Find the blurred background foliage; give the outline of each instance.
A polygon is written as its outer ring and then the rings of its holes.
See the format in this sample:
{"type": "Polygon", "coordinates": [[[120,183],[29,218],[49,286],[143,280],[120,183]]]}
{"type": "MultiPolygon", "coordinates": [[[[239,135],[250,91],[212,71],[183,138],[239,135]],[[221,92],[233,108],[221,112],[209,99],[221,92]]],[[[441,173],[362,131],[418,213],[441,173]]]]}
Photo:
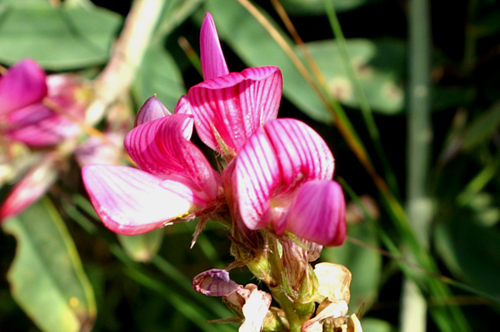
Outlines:
{"type": "MultiPolygon", "coordinates": [[[[331,0],[346,41],[342,44],[333,34],[324,0],[279,0],[304,43],[297,45],[271,1],[254,1],[270,27],[274,27],[307,70],[320,90],[319,94],[267,28],[237,0],[167,0],[154,36],[134,79],[128,102],[135,112],[154,93],[171,111],[182,94],[202,79],[197,69],[199,27],[206,11],[213,13],[230,70],[237,71],[253,66],[276,65],[284,72],[284,94],[279,117],[296,117],[310,124],[326,139],[336,158],[336,177],[342,179],[348,200],[349,237],[342,247],[325,249],[321,259],[346,265],[353,272],[351,313],[363,308],[364,332],[393,331],[398,328],[404,275],[418,282],[430,309],[428,331],[453,331],[455,314],[468,322],[460,330],[496,330],[499,314],[500,292],[499,170],[500,162],[500,2],[495,0],[434,1],[430,3],[431,40],[430,97],[431,145],[428,171],[419,178],[425,189],[424,203],[430,207],[431,224],[425,236],[429,239],[428,256],[414,254],[424,247],[412,242],[416,235],[396,210],[406,203],[408,159],[408,97],[410,58],[408,47],[408,1],[368,0],[331,0]],[[353,147],[358,136],[377,173],[385,175],[391,195],[381,190],[353,147]],[[375,142],[366,113],[380,133],[380,143],[375,142]],[[408,248],[417,258],[413,264],[399,255],[408,248]],[[339,128],[349,122],[352,137],[339,128]],[[306,47],[313,62],[301,51],[301,45],[306,47]],[[451,287],[442,289],[444,276],[451,287]],[[349,55],[347,68],[342,53],[349,55]],[[347,120],[337,113],[340,108],[347,120]]],[[[84,192],[77,164],[70,159],[47,196],[17,217],[2,224],[0,236],[0,331],[236,331],[237,325],[213,325],[205,321],[231,316],[219,298],[205,298],[191,290],[190,279],[197,274],[212,267],[223,268],[232,261],[226,230],[210,222],[194,248],[189,249],[195,222],[173,225],[139,237],[114,236],[100,224],[84,192]]],[[[40,0],[1,0],[0,5],[0,62],[7,67],[27,56],[35,59],[49,72],[72,71],[92,80],[108,62],[111,48],[133,3],[83,0],[50,1],[40,0]]],[[[241,285],[251,281],[251,276],[245,269],[234,269],[231,277],[241,285]]],[[[12,185],[7,183],[0,189],[0,199],[4,199],[12,185]]]]}

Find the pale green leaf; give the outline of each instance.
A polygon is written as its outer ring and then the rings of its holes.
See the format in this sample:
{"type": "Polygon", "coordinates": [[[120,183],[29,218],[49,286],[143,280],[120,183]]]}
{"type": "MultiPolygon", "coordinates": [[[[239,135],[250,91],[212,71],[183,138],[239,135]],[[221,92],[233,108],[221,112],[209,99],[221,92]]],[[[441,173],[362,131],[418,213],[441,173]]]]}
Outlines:
{"type": "Polygon", "coordinates": [[[68,70],[103,64],[107,61],[113,41],[122,22],[121,17],[115,13],[97,7],[86,9],[79,7],[53,7],[39,2],[20,5],[10,6],[6,4],[0,5],[0,62],[12,64],[26,57],[32,58],[39,62],[45,69],[58,70],[68,70]]]}
{"type": "Polygon", "coordinates": [[[5,221],[2,225],[5,231],[14,235],[17,241],[17,253],[7,276],[13,297],[21,307],[33,320],[41,330],[51,332],[61,332],[80,331],[91,328],[96,316],[96,307],[92,288],[83,270],[82,265],[74,244],[63,222],[54,207],[48,199],[43,199],[30,207],[18,217],[5,221]]]}
{"type": "MultiPolygon", "coordinates": [[[[371,108],[375,111],[390,114],[402,111],[404,106],[404,92],[402,84],[405,67],[405,45],[403,41],[393,40],[380,40],[352,39],[346,41],[347,50],[355,73],[362,89],[371,108]]],[[[327,82],[328,88],[333,95],[342,103],[348,106],[356,108],[359,106],[354,87],[342,62],[339,46],[333,39],[324,41],[307,43],[307,48],[318,65],[327,82]]]]}
{"type": "Polygon", "coordinates": [[[366,319],[361,319],[361,325],[363,329],[363,332],[388,332],[395,331],[395,330],[391,325],[391,324],[386,321],[380,319],[372,318],[364,318],[366,319]]]}
{"type": "Polygon", "coordinates": [[[158,45],[153,45],[147,51],[140,67],[133,85],[133,92],[138,104],[144,103],[146,99],[154,95],[173,113],[176,104],[179,99],[185,92],[182,76],[174,61],[168,52],[158,45]]]}
{"type": "Polygon", "coordinates": [[[155,256],[158,251],[160,247],[164,237],[164,233],[163,229],[157,229],[143,234],[133,235],[131,236],[118,234],[118,238],[121,244],[125,251],[133,260],[141,262],[149,262],[151,258],[155,256]]]}

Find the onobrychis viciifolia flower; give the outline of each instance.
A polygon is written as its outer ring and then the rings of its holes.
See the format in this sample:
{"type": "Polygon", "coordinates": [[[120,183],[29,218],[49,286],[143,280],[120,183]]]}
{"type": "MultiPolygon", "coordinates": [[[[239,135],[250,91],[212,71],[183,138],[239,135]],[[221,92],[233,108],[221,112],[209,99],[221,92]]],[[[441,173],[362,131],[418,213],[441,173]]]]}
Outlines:
{"type": "Polygon", "coordinates": [[[59,167],[71,152],[66,153],[54,147],[74,137],[81,133],[81,128],[75,119],[82,120],[91,95],[90,89],[78,77],[66,74],[46,75],[42,68],[32,59],[24,59],[9,68],[0,79],[0,139],[7,142],[4,146],[8,149],[11,144],[22,144],[36,148],[32,160],[31,167],[11,191],[0,207],[0,221],[18,214],[43,195],[56,179],[59,167]]]}
{"type": "Polygon", "coordinates": [[[262,327],[274,324],[285,331],[305,323],[315,327],[331,318],[346,317],[348,300],[331,300],[336,303],[335,310],[317,312],[315,303],[327,303],[320,291],[328,281],[321,281],[309,263],[318,258],[323,246],[337,246],[343,243],[346,234],[344,196],[340,185],[333,180],[334,158],[326,143],[311,127],[295,119],[276,119],[284,83],[278,67],[247,68],[240,72],[229,72],[212,16],[207,13],[201,29],[201,61],[204,81],[190,88],[186,96],[181,96],[173,115],[154,96],[147,100],[137,115],[136,126],[125,138],[125,148],[139,168],[107,165],[88,165],[83,170],[83,178],[93,206],[106,226],[114,232],[131,235],[146,232],[179,221],[199,218],[202,224],[208,219],[222,222],[231,230],[232,252],[237,261],[233,266],[247,265],[258,279],[268,284],[271,294],[261,291],[253,283],[244,287],[232,282],[226,270],[210,270],[202,273],[193,280],[195,290],[206,295],[223,297],[228,305],[244,321],[239,331],[260,331],[262,327]],[[194,126],[201,141],[213,150],[218,161],[218,170],[214,169],[198,147],[190,141],[194,126]],[[282,308],[270,308],[272,294],[282,308]]]}

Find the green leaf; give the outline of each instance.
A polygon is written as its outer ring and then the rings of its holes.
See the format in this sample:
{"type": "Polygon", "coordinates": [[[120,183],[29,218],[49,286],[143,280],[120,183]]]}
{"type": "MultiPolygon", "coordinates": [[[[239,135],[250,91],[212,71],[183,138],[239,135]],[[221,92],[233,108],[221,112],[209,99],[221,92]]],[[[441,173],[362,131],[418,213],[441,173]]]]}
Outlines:
{"type": "Polygon", "coordinates": [[[122,22],[121,17],[113,12],[98,8],[86,9],[79,7],[53,7],[47,4],[37,3],[26,3],[28,4],[11,6],[2,3],[0,7],[0,62],[11,64],[29,56],[39,62],[45,69],[56,70],[68,70],[103,64],[107,61],[113,40],[122,22]]]}
{"type": "MultiPolygon", "coordinates": [[[[403,41],[395,40],[383,40],[351,39],[346,41],[347,50],[350,56],[352,65],[369,104],[372,110],[387,114],[392,114],[402,111],[404,106],[404,92],[401,86],[405,68],[405,45],[403,41]]],[[[344,67],[338,45],[333,39],[325,41],[306,43],[307,48],[319,67],[326,80],[331,93],[343,104],[355,108],[359,107],[354,88],[344,67]]]]}
{"type": "MultiPolygon", "coordinates": [[[[378,296],[378,290],[380,282],[380,276],[382,265],[382,261],[381,254],[373,249],[364,247],[347,240],[342,246],[330,248],[324,248],[322,252],[322,258],[326,261],[344,265],[351,271],[353,277],[351,283],[351,298],[349,306],[351,312],[356,312],[364,303],[366,311],[374,302],[378,296]]],[[[369,245],[373,247],[379,247],[380,245],[376,235],[367,222],[356,224],[349,224],[348,231],[349,236],[369,245]]]]}
{"type": "MultiPolygon", "coordinates": [[[[207,0],[206,5],[207,11],[210,11],[215,21],[220,36],[247,65],[253,67],[271,65],[278,66],[282,72],[284,81],[284,96],[303,112],[312,118],[324,122],[331,122],[331,115],[313,89],[305,80],[293,63],[283,50],[256,19],[243,7],[236,1],[229,1],[207,0]]],[[[278,26],[269,16],[263,13],[273,25],[278,26]]],[[[237,71],[243,68],[228,68],[232,71],[237,71]]],[[[282,34],[291,46],[293,43],[282,34]]]]}
{"type": "Polygon", "coordinates": [[[151,258],[155,256],[158,251],[160,247],[164,237],[164,233],[163,229],[157,229],[152,231],[142,234],[130,236],[118,234],[118,238],[122,246],[127,254],[134,260],[140,262],[149,262],[151,258]]]}
{"type": "Polygon", "coordinates": [[[172,112],[173,112],[178,100],[185,92],[182,76],[174,61],[168,52],[158,45],[153,45],[147,50],[133,85],[133,92],[138,104],[144,103],[146,99],[154,95],[172,112]]]}
{"type": "MultiPolygon", "coordinates": [[[[315,15],[324,15],[326,12],[324,2],[323,0],[280,0],[281,3],[289,15],[295,15],[300,16],[315,15]]],[[[336,11],[339,12],[351,10],[373,1],[374,0],[331,0],[332,3],[336,11]]]]}
{"type": "Polygon", "coordinates": [[[464,149],[469,150],[474,148],[479,144],[488,140],[497,130],[500,126],[500,103],[496,103],[487,111],[482,113],[477,117],[474,120],[467,128],[464,135],[463,140],[463,145],[464,149]]]}
{"type": "Polygon", "coordinates": [[[54,207],[48,199],[43,199],[30,207],[18,217],[5,221],[2,225],[5,231],[15,236],[17,240],[17,253],[7,276],[11,287],[12,296],[23,309],[43,331],[59,332],[90,330],[96,317],[96,307],[92,288],[84,272],[74,244],[63,222],[54,207]]]}
{"type": "Polygon", "coordinates": [[[455,276],[469,283],[474,287],[493,296],[500,297],[500,284],[498,281],[498,271],[500,271],[500,257],[497,252],[500,252],[500,233],[496,228],[490,227],[485,227],[479,224],[476,214],[472,211],[467,209],[459,209],[450,207],[447,211],[449,214],[436,219],[439,221],[435,230],[435,242],[437,250],[448,268],[452,271],[455,276]]]}
{"type": "Polygon", "coordinates": [[[363,329],[363,332],[388,332],[395,331],[395,330],[391,325],[391,324],[386,321],[380,319],[372,318],[366,318],[361,320],[361,325],[363,329]]]}

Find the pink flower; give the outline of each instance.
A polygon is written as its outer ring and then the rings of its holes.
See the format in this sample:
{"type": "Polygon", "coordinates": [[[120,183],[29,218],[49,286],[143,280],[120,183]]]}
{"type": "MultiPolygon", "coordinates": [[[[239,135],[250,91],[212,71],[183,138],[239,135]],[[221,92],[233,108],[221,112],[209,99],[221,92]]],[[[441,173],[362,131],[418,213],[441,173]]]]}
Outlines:
{"type": "Polygon", "coordinates": [[[224,156],[228,160],[233,158],[252,134],[267,121],[277,117],[282,91],[283,80],[280,70],[276,67],[247,68],[240,73],[229,73],[221,48],[214,22],[211,15],[207,13],[201,29],[200,40],[202,70],[205,81],[192,87],[188,93],[188,99],[193,109],[196,129],[199,136],[204,143],[224,156]]]}
{"type": "Polygon", "coordinates": [[[319,135],[304,123],[293,119],[278,119],[269,121],[248,140],[232,163],[225,169],[223,176],[226,193],[230,193],[233,211],[237,211],[236,218],[252,231],[272,226],[279,236],[288,231],[303,239],[327,246],[341,245],[345,237],[345,202],[341,187],[331,179],[334,171],[334,159],[327,145],[319,135]]]}
{"type": "MultiPolygon", "coordinates": [[[[37,63],[30,59],[25,59],[11,67],[0,79],[0,116],[1,126],[6,131],[2,132],[10,139],[32,146],[42,146],[58,144],[63,140],[80,133],[80,127],[71,119],[54,111],[46,105],[47,101],[54,104],[63,111],[77,117],[83,118],[87,100],[82,92],[80,81],[75,77],[67,75],[53,75],[46,77],[45,73],[37,63]]],[[[42,196],[56,180],[62,157],[59,152],[46,151],[41,154],[38,160],[14,187],[0,207],[0,220],[17,215],[42,196]]]]}
{"type": "Polygon", "coordinates": [[[201,32],[202,67],[205,81],[191,88],[187,96],[180,99],[172,116],[155,97],[150,98],[141,109],[136,120],[136,127],[125,138],[125,148],[140,169],[119,166],[91,165],[83,169],[84,182],[94,207],[106,226],[115,232],[129,235],[141,233],[160,227],[174,220],[215,213],[225,198],[235,222],[233,231],[245,238],[250,238],[249,230],[260,230],[270,226],[279,237],[288,231],[305,240],[327,246],[340,245],[345,237],[345,202],[341,187],[333,181],[334,159],[327,145],[317,133],[302,122],[291,119],[276,119],[282,90],[282,76],[277,67],[250,68],[238,73],[229,74],[212,18],[207,13],[201,32]],[[228,163],[222,176],[212,168],[204,155],[190,140],[194,123],[202,141],[224,157],[228,163]]]}
{"type": "Polygon", "coordinates": [[[81,131],[79,124],[73,119],[83,120],[90,95],[90,90],[83,87],[79,79],[75,76],[61,74],[59,75],[49,75],[46,80],[48,91],[46,98],[56,106],[62,113],[57,112],[47,105],[46,102],[40,101],[31,104],[25,107],[13,111],[7,116],[8,130],[8,134],[11,139],[19,141],[31,146],[45,146],[58,144],[65,139],[78,135],[81,131]]]}
{"type": "Polygon", "coordinates": [[[58,173],[57,164],[59,161],[57,155],[52,153],[43,153],[40,157],[18,183],[15,185],[1,205],[0,210],[0,222],[10,217],[13,217],[19,214],[44,195],[51,185],[56,181],[58,173]]]}
{"type": "Polygon", "coordinates": [[[146,102],[138,116],[138,126],[129,133],[125,140],[125,148],[140,169],[128,167],[104,165],[90,165],[83,168],[83,179],[93,205],[105,225],[114,232],[129,235],[143,233],[162,226],[175,219],[188,218],[218,202],[220,195],[220,176],[212,167],[201,151],[190,140],[193,123],[192,115],[186,114],[189,110],[184,98],[180,100],[173,115],[163,112],[164,106],[153,96],[146,102]]]}
{"type": "Polygon", "coordinates": [[[45,73],[36,62],[30,59],[25,59],[12,66],[0,79],[0,116],[7,115],[12,112],[35,103],[41,102],[47,93],[47,86],[45,80],[46,78],[45,73]]]}
{"type": "Polygon", "coordinates": [[[5,75],[0,78],[0,115],[7,134],[11,139],[33,146],[44,146],[57,144],[68,137],[72,137],[80,133],[80,127],[73,119],[53,110],[47,104],[47,100],[55,105],[63,112],[79,119],[83,119],[85,110],[90,94],[88,89],[83,88],[81,83],[76,77],[68,75],[51,75],[47,77],[41,67],[34,61],[26,58],[10,68],[5,75]]]}

